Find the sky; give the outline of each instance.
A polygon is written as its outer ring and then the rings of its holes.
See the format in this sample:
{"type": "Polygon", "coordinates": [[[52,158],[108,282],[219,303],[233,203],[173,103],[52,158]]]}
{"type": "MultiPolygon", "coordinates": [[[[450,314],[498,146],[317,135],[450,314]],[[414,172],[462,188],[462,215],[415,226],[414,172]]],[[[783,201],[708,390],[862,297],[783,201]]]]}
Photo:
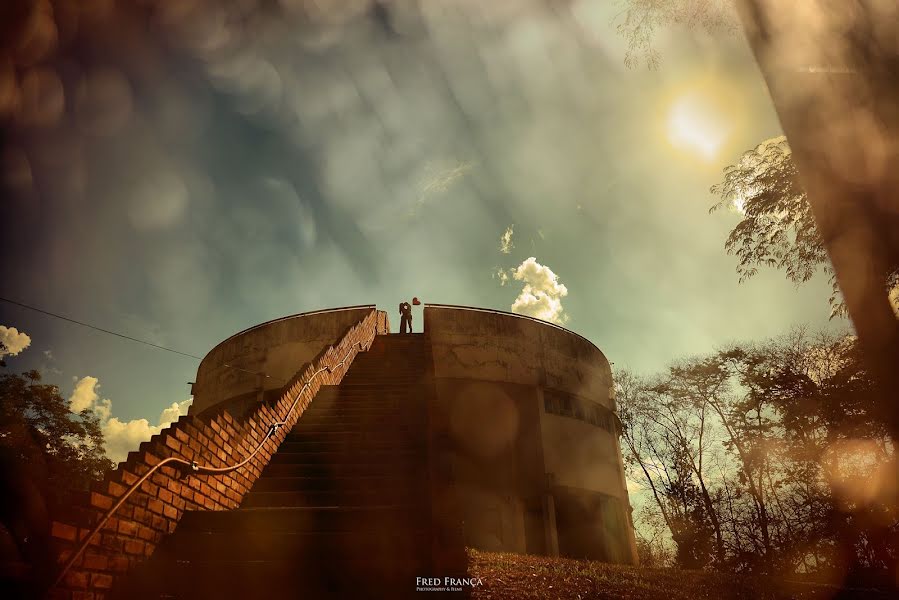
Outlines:
{"type": "MultiPolygon", "coordinates": [[[[662,29],[654,42],[663,60],[656,70],[624,67],[626,43],[614,30],[621,6],[607,1],[481,3],[473,0],[388,3],[384,9],[362,0],[331,8],[328,2],[166,1],[124,12],[89,2],[67,11],[39,10],[23,21],[21,39],[0,72],[0,115],[4,122],[0,296],[198,356],[234,332],[275,317],[328,307],[376,303],[398,325],[396,305],[405,299],[513,310],[554,320],[592,340],[618,368],[653,374],[675,358],[706,352],[734,341],[764,339],[795,326],[846,327],[846,322],[829,322],[829,284],[820,277],[797,289],[778,272],[765,271],[739,285],[735,258],[724,253],[723,243],[740,214],[708,211],[716,200],[708,191],[741,153],[782,132],[761,76],[740,32],[710,33],[678,27],[662,29]]],[[[115,459],[186,410],[198,362],[0,302],[0,334],[20,351],[5,358],[10,372],[37,368],[75,404],[99,411],[115,459]]]]}

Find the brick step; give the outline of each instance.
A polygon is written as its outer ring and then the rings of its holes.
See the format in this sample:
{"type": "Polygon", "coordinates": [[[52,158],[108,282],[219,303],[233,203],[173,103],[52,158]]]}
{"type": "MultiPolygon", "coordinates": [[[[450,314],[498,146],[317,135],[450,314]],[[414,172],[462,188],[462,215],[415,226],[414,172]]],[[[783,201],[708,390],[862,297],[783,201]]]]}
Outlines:
{"type": "Polygon", "coordinates": [[[400,432],[377,428],[366,431],[313,430],[297,427],[290,431],[286,437],[284,443],[293,442],[317,441],[326,442],[338,442],[349,440],[362,442],[397,441],[425,442],[427,433],[423,428],[417,428],[404,432],[400,432]]]}
{"type": "Polygon", "coordinates": [[[387,407],[397,409],[412,406],[425,406],[427,396],[421,393],[406,392],[393,394],[366,390],[362,392],[351,392],[332,399],[316,399],[310,404],[309,409],[315,407],[322,410],[339,407],[368,408],[387,407]]]}
{"type": "Polygon", "coordinates": [[[407,410],[418,406],[423,411],[426,407],[427,397],[421,394],[405,393],[401,395],[393,395],[389,396],[366,392],[357,394],[348,394],[332,400],[330,399],[320,402],[316,399],[312,402],[307,410],[326,411],[336,409],[346,409],[369,410],[373,409],[392,410],[407,410]]]}
{"type": "Polygon", "coordinates": [[[340,391],[340,393],[329,396],[318,396],[313,400],[312,405],[328,405],[338,403],[345,402],[349,399],[358,400],[378,400],[386,402],[391,400],[398,401],[406,401],[411,397],[419,397],[423,391],[419,389],[403,389],[387,390],[383,388],[374,388],[370,390],[352,389],[347,388],[340,391]]]}
{"type": "Polygon", "coordinates": [[[393,373],[397,374],[402,373],[412,373],[419,374],[424,372],[427,367],[427,363],[423,359],[397,360],[386,360],[374,357],[369,360],[355,362],[350,366],[349,373],[393,373]]]}
{"type": "Polygon", "coordinates": [[[401,505],[414,503],[416,496],[425,493],[421,486],[406,485],[405,489],[382,486],[377,488],[361,489],[304,490],[284,491],[252,491],[246,495],[241,504],[241,508],[268,507],[312,507],[335,506],[363,506],[373,504],[382,504],[401,505]]]}
{"type": "Polygon", "coordinates": [[[255,482],[252,492],[298,491],[365,490],[398,489],[408,491],[416,489],[422,485],[421,480],[393,475],[364,475],[349,477],[308,477],[274,476],[263,475],[255,482]]]}
{"type": "Polygon", "coordinates": [[[350,366],[350,373],[364,372],[409,373],[420,373],[425,371],[427,366],[427,361],[421,356],[410,356],[406,357],[387,359],[381,357],[367,356],[362,360],[358,359],[350,366]]]}
{"type": "Polygon", "coordinates": [[[419,384],[424,376],[424,371],[405,371],[401,372],[380,370],[373,370],[368,371],[356,371],[350,370],[341,381],[339,387],[349,384],[378,380],[379,382],[401,384],[419,384]]]}
{"type": "MultiPolygon", "coordinates": [[[[303,412],[303,416],[340,415],[354,416],[359,415],[394,414],[401,410],[400,406],[398,402],[392,402],[358,406],[347,403],[336,403],[329,406],[313,404],[303,412]]],[[[403,409],[407,409],[411,407],[403,407],[403,409]]]]}
{"type": "Polygon", "coordinates": [[[287,462],[270,464],[263,470],[263,477],[352,477],[360,475],[394,476],[403,477],[401,476],[417,477],[423,480],[427,477],[427,465],[422,462],[418,464],[412,462],[403,465],[389,464],[371,464],[359,463],[325,464],[293,463],[287,462]]]}
{"type": "Polygon", "coordinates": [[[421,395],[406,393],[390,395],[382,394],[367,393],[346,394],[334,399],[315,399],[307,410],[314,409],[325,410],[333,408],[353,408],[360,409],[383,408],[406,408],[410,406],[424,406],[424,399],[421,395]]]}
{"type": "Polygon", "coordinates": [[[381,451],[361,450],[341,452],[329,451],[316,452],[312,451],[292,452],[278,452],[273,456],[270,464],[320,464],[339,465],[344,464],[401,465],[419,463],[425,459],[423,450],[416,448],[401,451],[397,450],[381,451]]]}
{"type": "Polygon", "coordinates": [[[355,426],[377,427],[382,424],[390,426],[411,425],[420,423],[422,415],[416,414],[420,411],[391,411],[386,413],[376,414],[310,414],[304,414],[295,427],[301,427],[314,425],[337,424],[342,423],[355,426]]]}
{"type": "Polygon", "coordinates": [[[340,388],[339,395],[343,395],[347,392],[376,391],[387,393],[395,393],[401,391],[421,391],[422,387],[418,382],[410,381],[406,382],[400,381],[381,381],[370,378],[354,382],[342,382],[340,388]]]}
{"type": "Polygon", "coordinates": [[[226,531],[222,532],[183,532],[173,536],[158,548],[159,558],[165,560],[193,560],[210,561],[223,560],[244,561],[275,560],[288,556],[297,562],[314,561],[320,556],[327,556],[331,562],[357,562],[365,559],[374,560],[382,553],[400,556],[413,556],[419,549],[428,547],[430,540],[425,531],[403,528],[395,531],[380,530],[360,532],[351,531],[321,532],[226,531]]]}
{"type": "Polygon", "coordinates": [[[364,444],[352,445],[343,445],[337,448],[293,447],[276,453],[269,464],[299,464],[303,463],[316,464],[331,464],[338,465],[350,462],[363,462],[371,464],[389,464],[397,460],[408,460],[415,457],[425,458],[426,450],[423,444],[411,442],[404,444],[395,444],[389,447],[375,448],[368,448],[364,444]]]}
{"type": "Polygon", "coordinates": [[[376,387],[388,390],[420,387],[423,383],[423,379],[420,377],[398,378],[372,374],[361,377],[347,377],[341,382],[340,391],[365,387],[376,387]]]}
{"type": "Polygon", "coordinates": [[[422,357],[411,357],[386,360],[380,357],[366,357],[365,361],[357,359],[350,367],[348,374],[364,373],[367,374],[373,373],[378,374],[382,373],[395,374],[414,374],[418,375],[426,371],[427,363],[422,357]]]}
{"type": "Polygon", "coordinates": [[[400,372],[394,372],[386,371],[382,368],[368,370],[362,369],[356,371],[351,368],[336,387],[341,388],[349,384],[363,383],[376,380],[380,383],[389,384],[422,384],[424,376],[424,371],[419,369],[400,372]]]}
{"type": "Polygon", "coordinates": [[[425,451],[423,445],[417,440],[398,439],[374,441],[362,440],[350,438],[333,441],[313,440],[293,441],[288,439],[279,446],[279,452],[285,452],[289,453],[300,452],[340,452],[397,451],[406,452],[425,451]]]}
{"type": "Polygon", "coordinates": [[[305,422],[301,418],[290,432],[353,432],[360,433],[375,430],[388,431],[400,435],[411,430],[407,424],[401,423],[384,423],[380,424],[333,422],[326,423],[314,422],[305,422]]]}
{"type": "Polygon", "coordinates": [[[354,563],[343,561],[331,562],[326,554],[301,562],[281,557],[275,560],[255,561],[152,561],[142,570],[142,577],[133,577],[129,589],[121,591],[115,599],[204,600],[316,600],[349,598],[363,600],[392,600],[421,598],[415,591],[415,578],[430,571],[425,551],[416,556],[370,559],[354,563]]]}
{"type": "Polygon", "coordinates": [[[415,416],[424,411],[414,410],[415,406],[410,406],[403,410],[396,408],[388,408],[377,411],[368,410],[364,411],[341,411],[334,407],[320,407],[316,410],[304,412],[300,420],[306,423],[326,422],[340,420],[352,421],[356,420],[371,423],[382,421],[401,421],[411,416],[415,416]]]}
{"type": "Polygon", "coordinates": [[[427,522],[428,508],[422,505],[422,498],[417,498],[417,506],[384,504],[352,507],[288,507],[240,508],[228,511],[186,511],[171,538],[174,544],[177,536],[186,531],[199,532],[253,531],[270,532],[335,532],[339,531],[354,532],[386,532],[408,528],[423,528],[427,522]]]}

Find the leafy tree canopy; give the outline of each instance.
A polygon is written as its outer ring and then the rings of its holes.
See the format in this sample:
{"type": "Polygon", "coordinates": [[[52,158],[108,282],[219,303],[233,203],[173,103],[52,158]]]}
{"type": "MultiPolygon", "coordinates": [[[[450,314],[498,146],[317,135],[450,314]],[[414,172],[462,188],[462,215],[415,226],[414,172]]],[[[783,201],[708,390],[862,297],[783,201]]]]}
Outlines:
{"type": "Polygon", "coordinates": [[[616,30],[628,43],[624,64],[631,69],[643,64],[650,69],[658,68],[661,61],[661,56],[654,46],[654,40],[659,28],[671,26],[684,26],[709,32],[718,31],[731,31],[735,29],[737,22],[732,0],[624,0],[624,8],[617,18],[616,30]]]}
{"type": "MultiPolygon", "coordinates": [[[[709,211],[733,207],[743,216],[731,232],[724,246],[728,253],[736,256],[739,261],[737,269],[741,282],[755,275],[761,265],[782,270],[790,281],[800,284],[808,281],[819,271],[828,274],[833,291],[829,299],[832,317],[846,315],[846,308],[822,239],[818,231],[807,195],[799,183],[798,174],[790,148],[784,135],[761,143],[755,148],[744,153],[737,164],[725,168],[723,181],[711,187],[711,193],[721,198],[709,211]]],[[[885,286],[895,297],[899,289],[899,264],[886,277],[885,286]]]]}
{"type": "Polygon", "coordinates": [[[103,438],[98,419],[89,409],[77,414],[70,411],[69,402],[61,396],[58,387],[41,383],[41,376],[36,370],[20,374],[0,374],[0,445],[29,468],[35,479],[52,500],[63,490],[86,489],[91,481],[99,478],[115,466],[105,455],[103,438]]]}

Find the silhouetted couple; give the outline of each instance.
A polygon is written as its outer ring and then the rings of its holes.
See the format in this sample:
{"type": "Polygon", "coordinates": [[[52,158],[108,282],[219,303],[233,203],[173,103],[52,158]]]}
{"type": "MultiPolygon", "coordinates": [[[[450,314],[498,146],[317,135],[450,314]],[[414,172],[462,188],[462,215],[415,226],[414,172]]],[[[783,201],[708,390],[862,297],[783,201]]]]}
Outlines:
{"type": "Polygon", "coordinates": [[[409,303],[404,301],[399,306],[399,312],[401,316],[400,321],[400,333],[412,333],[412,307],[409,303]]]}
{"type": "Polygon", "coordinates": [[[421,304],[420,300],[416,297],[413,297],[411,306],[407,301],[399,304],[399,311],[401,316],[400,325],[400,333],[412,333],[412,304],[417,306],[421,304]]]}

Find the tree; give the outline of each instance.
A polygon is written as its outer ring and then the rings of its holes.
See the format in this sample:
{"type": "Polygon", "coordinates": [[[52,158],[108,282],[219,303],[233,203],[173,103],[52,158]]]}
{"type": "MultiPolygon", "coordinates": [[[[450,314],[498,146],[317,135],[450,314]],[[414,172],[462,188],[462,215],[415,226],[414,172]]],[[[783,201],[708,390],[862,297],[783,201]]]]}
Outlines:
{"type": "MultiPolygon", "coordinates": [[[[683,567],[701,567],[762,573],[781,573],[874,570],[884,572],[895,568],[899,551],[899,517],[891,494],[895,453],[885,415],[881,414],[873,380],[862,364],[856,339],[845,335],[822,335],[813,339],[799,328],[787,336],[757,344],[741,344],[707,355],[680,360],[652,379],[641,379],[625,372],[617,377],[616,399],[623,425],[623,452],[630,479],[640,482],[653,498],[635,515],[657,530],[660,523],[667,527],[677,563],[683,567]]],[[[645,537],[645,545],[658,556],[658,536],[645,537]]]]}
{"type": "Polygon", "coordinates": [[[618,15],[617,32],[626,39],[628,46],[625,56],[625,65],[632,69],[641,63],[652,69],[657,68],[661,61],[661,56],[652,43],[659,28],[679,25],[709,31],[734,31],[737,23],[731,0],[626,0],[626,8],[618,15]]]}
{"type": "Polygon", "coordinates": [[[662,520],[667,527],[675,546],[674,559],[680,567],[693,569],[705,567],[714,561],[723,559],[722,541],[716,517],[710,510],[712,502],[703,478],[703,461],[707,452],[706,423],[702,417],[697,418],[686,404],[665,394],[660,384],[653,385],[624,371],[618,375],[616,397],[622,426],[622,436],[626,447],[625,458],[633,479],[640,482],[650,490],[662,520]]]}
{"type": "MultiPolygon", "coordinates": [[[[734,228],[725,243],[725,251],[738,257],[737,271],[742,282],[755,275],[761,266],[782,270],[790,281],[799,284],[809,281],[819,270],[828,275],[833,290],[829,299],[832,317],[846,315],[846,309],[822,238],[818,231],[807,195],[799,183],[798,174],[789,146],[784,135],[763,142],[754,149],[744,153],[738,163],[725,168],[723,181],[711,187],[711,193],[721,198],[709,212],[733,206],[743,217],[734,228]]],[[[895,265],[884,284],[887,289],[899,291],[899,265],[895,265]]]]}
{"type": "MultiPolygon", "coordinates": [[[[786,3],[776,0],[627,0],[624,22],[619,24],[619,32],[629,39],[629,50],[624,62],[634,65],[634,54],[645,54],[650,67],[658,63],[658,56],[652,52],[651,39],[658,24],[715,23],[716,7],[728,5],[738,17],[763,75],[786,135],[790,138],[803,188],[812,195],[805,205],[814,216],[815,227],[829,260],[835,292],[830,300],[836,314],[846,313],[852,320],[873,377],[879,388],[881,411],[887,415],[894,443],[899,443],[899,413],[894,404],[899,383],[899,254],[899,177],[891,166],[896,163],[899,126],[894,103],[899,89],[899,68],[894,41],[899,32],[894,3],[853,0],[842,2],[786,3]]],[[[799,258],[800,265],[809,260],[816,269],[817,254],[799,258]]],[[[766,256],[766,263],[776,265],[778,256],[766,256]]]]}
{"type": "Polygon", "coordinates": [[[58,500],[60,491],[87,489],[91,481],[98,479],[115,466],[105,455],[104,442],[98,419],[89,409],[77,414],[70,412],[69,402],[60,395],[58,387],[40,383],[41,377],[37,371],[30,371],[23,374],[5,374],[0,377],[0,444],[19,461],[28,466],[48,500],[58,500]]]}

